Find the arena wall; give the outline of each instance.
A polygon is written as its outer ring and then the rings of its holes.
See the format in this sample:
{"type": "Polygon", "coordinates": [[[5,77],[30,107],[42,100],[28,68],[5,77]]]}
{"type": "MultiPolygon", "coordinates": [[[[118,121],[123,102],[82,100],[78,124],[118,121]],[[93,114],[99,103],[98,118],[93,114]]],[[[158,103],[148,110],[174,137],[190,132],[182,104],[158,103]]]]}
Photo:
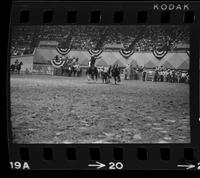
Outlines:
{"type": "Polygon", "coordinates": [[[52,65],[42,64],[35,64],[34,62],[33,67],[32,73],[36,74],[40,74],[53,75],[54,73],[54,67],[52,65]]]}
{"type": "MultiPolygon", "coordinates": [[[[156,65],[154,66],[159,66],[164,65],[167,60],[175,69],[179,66],[185,61],[189,64],[189,57],[187,53],[185,52],[169,52],[160,60],[159,60],[154,56],[152,52],[136,52],[131,56],[127,59],[122,56],[119,52],[120,51],[103,51],[100,56],[110,65],[114,64],[117,60],[120,60],[125,66],[135,60],[136,62],[139,66],[143,66],[150,61],[154,63],[156,65]]],[[[38,48],[36,51],[35,57],[34,58],[34,62],[41,63],[39,62],[44,63],[45,60],[46,62],[50,60],[56,56],[54,55],[58,55],[58,53],[55,49],[47,48],[38,48]]],[[[89,60],[90,58],[90,54],[88,51],[72,50],[67,54],[70,56],[78,57],[80,64],[82,61],[89,60]]]]}
{"type": "MultiPolygon", "coordinates": [[[[116,61],[120,61],[124,66],[131,63],[137,64],[140,66],[144,66],[148,63],[151,62],[157,66],[165,65],[167,63],[171,65],[174,69],[176,69],[183,63],[184,63],[188,64],[188,65],[184,65],[186,70],[189,69],[189,55],[185,52],[169,52],[160,60],[155,57],[152,52],[136,52],[131,55],[128,59],[124,58],[119,52],[120,51],[105,50],[100,55],[105,62],[109,65],[113,65],[116,61]]],[[[18,59],[23,62],[22,71],[24,71],[27,69],[31,72],[36,72],[47,74],[52,74],[53,70],[49,62],[52,59],[57,55],[59,55],[59,54],[55,48],[37,48],[34,53],[33,55],[28,55],[17,57],[11,57],[11,65],[17,59],[18,59]]],[[[80,62],[83,67],[88,65],[87,61],[89,60],[91,55],[90,54],[87,50],[71,50],[67,55],[69,56],[78,57],[80,62]]],[[[98,60],[97,63],[98,65],[98,60]]]]}

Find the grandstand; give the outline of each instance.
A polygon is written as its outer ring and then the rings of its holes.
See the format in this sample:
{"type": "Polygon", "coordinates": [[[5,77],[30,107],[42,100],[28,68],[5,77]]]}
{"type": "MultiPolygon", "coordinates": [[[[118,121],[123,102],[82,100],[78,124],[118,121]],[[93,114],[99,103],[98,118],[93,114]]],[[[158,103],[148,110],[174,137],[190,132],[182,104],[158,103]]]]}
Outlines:
{"type": "Polygon", "coordinates": [[[58,43],[74,49],[84,50],[96,47],[114,49],[118,49],[121,47],[126,47],[131,46],[132,50],[137,51],[143,51],[147,52],[152,50],[156,46],[161,46],[166,43],[167,40],[171,42],[170,50],[172,51],[176,49],[176,46],[182,49],[188,47],[189,41],[189,32],[188,27],[178,26],[146,26],[142,25],[138,26],[86,26],[82,25],[78,26],[74,25],[75,26],[22,26],[24,27],[19,26],[15,27],[12,32],[11,49],[11,54],[16,55],[29,54],[33,52],[34,48],[38,46],[40,41],[57,41],[58,43]],[[102,44],[98,46],[100,42],[102,44]]]}

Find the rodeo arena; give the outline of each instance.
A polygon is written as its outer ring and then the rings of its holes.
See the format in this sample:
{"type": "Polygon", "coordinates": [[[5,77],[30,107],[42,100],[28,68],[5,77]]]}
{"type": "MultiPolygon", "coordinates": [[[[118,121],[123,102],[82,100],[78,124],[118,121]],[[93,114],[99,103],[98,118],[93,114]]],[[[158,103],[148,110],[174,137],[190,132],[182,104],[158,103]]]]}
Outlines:
{"type": "Polygon", "coordinates": [[[13,141],[17,143],[186,143],[190,142],[189,103],[189,66],[190,62],[189,43],[189,30],[186,26],[83,26],[23,26],[15,27],[12,33],[10,65],[11,105],[11,116],[13,135],[13,141]]]}

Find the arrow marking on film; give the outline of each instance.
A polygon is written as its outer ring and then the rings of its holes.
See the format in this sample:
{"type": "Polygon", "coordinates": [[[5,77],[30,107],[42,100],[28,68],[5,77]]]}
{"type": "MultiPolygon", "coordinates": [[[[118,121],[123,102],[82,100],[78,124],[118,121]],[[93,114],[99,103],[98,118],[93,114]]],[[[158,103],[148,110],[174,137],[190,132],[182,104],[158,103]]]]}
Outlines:
{"type": "Polygon", "coordinates": [[[191,169],[195,167],[196,166],[191,164],[189,165],[176,165],[179,167],[185,167],[187,169],[191,169]]]}
{"type": "Polygon", "coordinates": [[[92,167],[97,167],[97,169],[99,169],[106,166],[106,165],[97,161],[96,160],[96,164],[90,164],[87,166],[92,167]]]}

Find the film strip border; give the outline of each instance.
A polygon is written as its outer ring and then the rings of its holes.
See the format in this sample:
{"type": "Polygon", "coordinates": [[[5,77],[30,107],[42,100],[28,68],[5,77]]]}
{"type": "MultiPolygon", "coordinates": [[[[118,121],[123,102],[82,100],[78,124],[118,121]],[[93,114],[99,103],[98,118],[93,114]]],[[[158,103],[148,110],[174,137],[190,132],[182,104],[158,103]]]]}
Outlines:
{"type": "Polygon", "coordinates": [[[131,5],[134,3],[128,2],[123,3],[117,2],[113,3],[109,2],[99,2],[95,3],[89,2],[85,3],[81,1],[78,6],[76,2],[63,3],[60,5],[55,2],[48,2],[48,5],[44,2],[37,3],[33,2],[26,3],[26,6],[19,2],[15,2],[13,6],[11,19],[13,25],[54,25],[60,24],[64,25],[71,24],[80,24],[109,25],[128,24],[126,25],[137,24],[188,24],[195,23],[198,15],[198,3],[192,3],[176,2],[172,3],[160,2],[154,3],[150,2],[142,3],[136,2],[134,7],[131,5]]]}
{"type": "MultiPolygon", "coordinates": [[[[191,117],[191,123],[192,131],[191,135],[192,143],[187,145],[179,144],[144,144],[115,145],[110,144],[106,145],[97,144],[85,145],[40,145],[18,145],[10,143],[10,167],[13,169],[26,169],[27,165],[31,169],[64,169],[75,170],[86,169],[97,170],[113,169],[117,170],[122,169],[182,169],[195,170],[199,169],[200,153],[199,138],[194,136],[199,134],[199,120],[195,120],[197,116],[194,113],[191,117]]],[[[14,2],[12,10],[11,25],[66,25],[70,24],[85,25],[93,24],[102,25],[131,25],[138,24],[143,25],[166,24],[173,25],[188,24],[190,25],[199,24],[199,7],[198,3],[189,3],[189,10],[185,9],[180,10],[178,4],[181,4],[181,8],[184,8],[183,2],[176,2],[174,9],[170,10],[169,3],[161,3],[154,4],[150,3],[139,3],[135,4],[131,3],[117,3],[114,5],[111,3],[106,4],[102,3],[93,4],[88,2],[87,4],[79,3],[78,7],[76,3],[62,3],[58,4],[53,2],[43,3],[28,3],[24,7],[24,3],[14,2]]],[[[191,43],[190,52],[190,57],[195,60],[191,60],[191,66],[195,66],[197,57],[199,41],[196,39],[194,33],[191,38],[195,41],[191,43]]],[[[195,67],[191,71],[191,81],[196,75],[194,71],[198,72],[195,67]]],[[[191,93],[195,93],[199,92],[194,89],[194,84],[191,84],[191,93]]],[[[195,95],[190,97],[191,100],[199,100],[195,95]]],[[[198,106],[191,107],[192,114],[198,106]]]]}
{"type": "Polygon", "coordinates": [[[153,167],[157,169],[168,169],[191,170],[200,170],[200,147],[191,147],[179,145],[175,148],[165,145],[156,146],[136,145],[132,145],[128,147],[123,146],[98,145],[100,146],[95,145],[91,146],[85,145],[66,145],[59,145],[55,146],[43,145],[28,145],[30,146],[23,145],[19,145],[14,148],[11,153],[11,157],[16,158],[10,160],[11,168],[12,169],[66,169],[75,170],[79,169],[94,170],[130,170],[134,169],[139,170],[151,169],[153,167]],[[153,166],[150,164],[153,162],[153,166]]]}

